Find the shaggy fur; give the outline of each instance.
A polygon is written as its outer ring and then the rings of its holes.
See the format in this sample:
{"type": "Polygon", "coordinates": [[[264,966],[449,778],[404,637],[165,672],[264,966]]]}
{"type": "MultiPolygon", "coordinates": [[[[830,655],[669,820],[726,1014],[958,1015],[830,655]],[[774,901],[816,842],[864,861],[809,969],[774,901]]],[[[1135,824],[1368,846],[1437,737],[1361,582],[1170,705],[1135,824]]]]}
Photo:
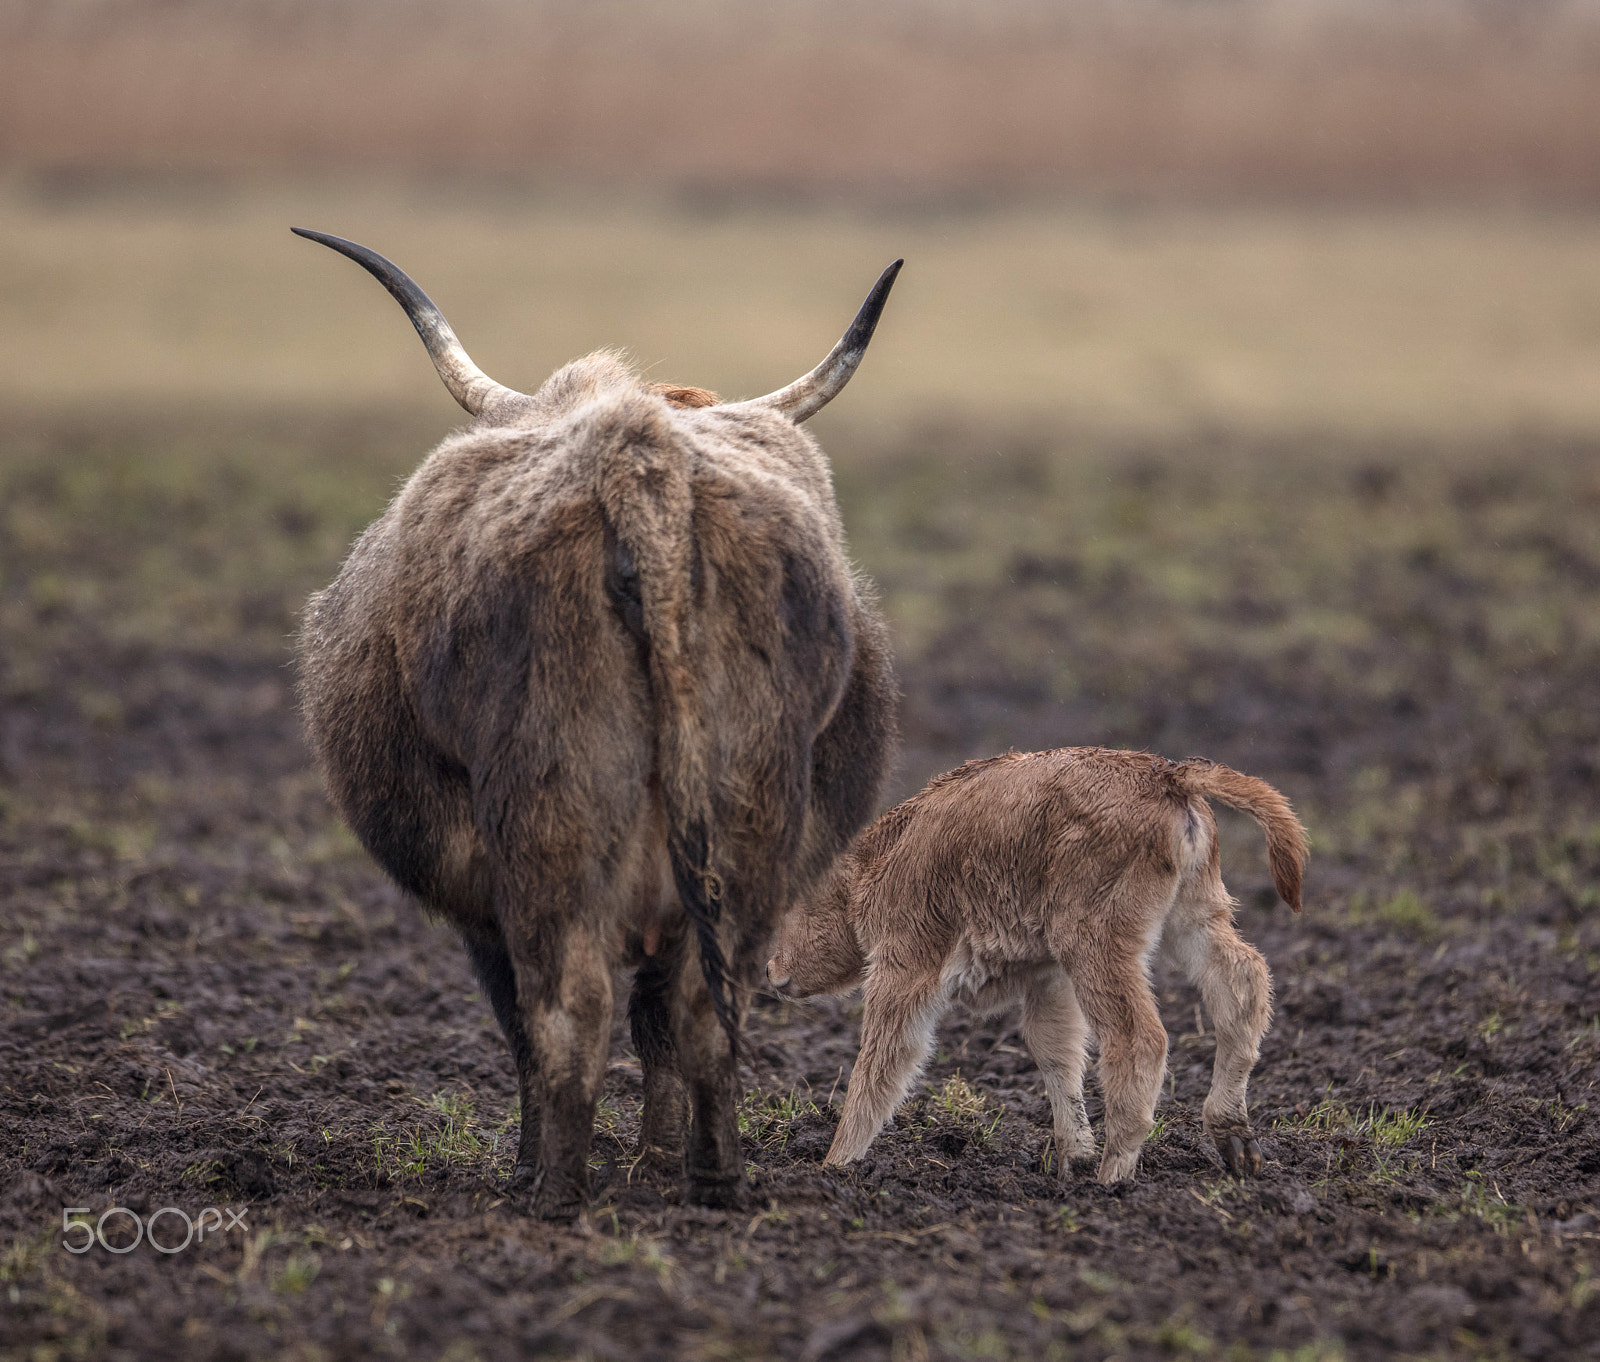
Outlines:
{"type": "Polygon", "coordinates": [[[524,1119],[517,1170],[544,1215],[571,1217],[587,1194],[586,1164],[610,1029],[613,966],[641,963],[628,1011],[645,1073],[644,1154],[687,1163],[691,1196],[717,1204],[733,1198],[741,1175],[736,1122],[734,1047],[743,1001],[782,909],[816,881],[872,813],[892,744],[893,687],[884,627],[847,561],[827,463],[811,437],[775,411],[715,406],[709,392],[644,383],[616,356],[602,352],[562,368],[534,395],[495,399],[472,428],[440,445],[356,545],[334,583],[310,600],[300,640],[302,699],[311,740],[334,802],[369,851],[401,886],[459,930],[517,1063],[524,1119]]]}
{"type": "Polygon", "coordinates": [[[1208,796],[1251,814],[1267,834],[1273,879],[1283,899],[1299,912],[1306,835],[1284,797],[1266,783],[1203,760],[1174,763],[1150,754],[1070,748],[969,763],[937,779],[869,828],[816,891],[787,917],[767,973],[773,986],[795,998],[865,986],[862,1044],[827,1164],[846,1164],[862,1156],[928,1059],[938,1018],[957,999],[985,1011],[1021,1001],[1023,1037],[1040,1068],[1050,1098],[1060,1170],[1095,1153],[1083,1101],[1085,1046],[1091,1029],[1098,1040],[1107,1129],[1098,1178],[1107,1184],[1131,1176],[1148,1133],[1165,1067],[1167,1040],[1149,984],[1148,961],[1162,943],[1201,990],[1218,1037],[1212,1085],[1204,1106],[1204,1126],[1233,1173],[1259,1172],[1260,1158],[1246,1112],[1246,1085],[1270,1017],[1270,977],[1264,959],[1234,929],[1208,796]]]}

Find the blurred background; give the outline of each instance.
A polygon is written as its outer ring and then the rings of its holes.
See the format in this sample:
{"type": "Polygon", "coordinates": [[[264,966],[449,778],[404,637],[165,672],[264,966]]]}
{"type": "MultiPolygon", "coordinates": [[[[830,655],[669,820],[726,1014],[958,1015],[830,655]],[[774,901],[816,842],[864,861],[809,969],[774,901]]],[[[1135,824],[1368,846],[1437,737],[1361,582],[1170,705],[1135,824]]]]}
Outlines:
{"type": "Polygon", "coordinates": [[[354,236],[395,257],[435,294],[482,365],[521,386],[596,344],[624,345],[662,375],[736,394],[764,391],[820,354],[883,263],[903,253],[910,264],[872,368],[829,425],[966,413],[984,421],[1028,418],[1098,431],[1353,430],[1368,434],[1600,431],[1600,7],[1591,0],[1083,0],[1079,2],[642,0],[11,0],[0,12],[0,402],[29,410],[104,401],[170,410],[202,404],[408,405],[449,418],[413,339],[359,273],[287,235],[291,222],[354,236]]]}
{"type": "MultiPolygon", "coordinates": [[[[916,682],[964,657],[998,689],[989,719],[969,689],[950,723],[909,726],[907,783],[948,759],[1012,742],[1097,736],[1144,744],[1212,735],[1153,717],[1113,722],[1120,677],[1188,686],[1183,630],[1313,635],[1318,646],[1378,645],[1355,565],[1371,546],[1410,552],[1381,526],[1485,549],[1437,489],[1462,478],[1555,473],[1568,514],[1594,492],[1587,456],[1600,438],[1600,4],[1590,0],[1098,0],[1044,1],[596,0],[13,0],[0,11],[0,391],[15,621],[76,601],[119,629],[196,630],[281,651],[299,604],[427,447],[460,419],[396,307],[359,269],[288,234],[298,224],[349,235],[390,255],[427,287],[488,373],[525,389],[593,346],[624,346],[652,376],[747,396],[783,384],[821,357],[887,260],[909,260],[866,368],[815,428],[834,458],[856,551],[881,582],[904,656],[911,717],[938,692],[916,682]],[[1033,602],[1002,636],[935,648],[951,629],[977,628],[963,591],[1033,602]],[[210,534],[212,570],[241,582],[211,591],[179,563],[210,534]],[[1303,573],[1350,599],[1300,609],[1303,573]],[[1116,610],[1082,618],[1097,585],[1116,610]],[[92,552],[68,552],[68,533],[92,534],[92,552]],[[1085,659],[1083,632],[1114,635],[1085,659]]],[[[15,648],[13,687],[51,670],[15,648]]]]}

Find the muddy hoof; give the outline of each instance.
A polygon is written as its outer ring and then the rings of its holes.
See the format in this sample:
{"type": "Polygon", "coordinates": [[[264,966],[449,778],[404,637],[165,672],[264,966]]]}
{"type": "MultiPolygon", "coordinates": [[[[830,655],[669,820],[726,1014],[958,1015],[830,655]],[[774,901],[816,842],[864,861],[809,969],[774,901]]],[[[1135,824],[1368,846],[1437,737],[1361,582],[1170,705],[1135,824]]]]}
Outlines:
{"type": "Polygon", "coordinates": [[[635,1159],[628,1167],[628,1181],[680,1179],[684,1172],[684,1155],[682,1150],[653,1146],[637,1150],[635,1159]]]}
{"type": "Polygon", "coordinates": [[[555,1224],[570,1225],[577,1221],[583,1208],[583,1202],[536,1197],[534,1202],[533,1211],[538,1219],[555,1224]]]}
{"type": "Polygon", "coordinates": [[[585,1189],[562,1184],[531,1164],[517,1164],[512,1173],[507,1186],[508,1194],[527,1204],[533,1215],[541,1219],[561,1223],[571,1223],[577,1219],[587,1200],[585,1189]]]}
{"type": "Polygon", "coordinates": [[[687,1200],[692,1204],[712,1209],[725,1210],[737,1210],[743,1208],[744,1188],[742,1180],[691,1178],[687,1191],[687,1200]]]}
{"type": "Polygon", "coordinates": [[[1097,1178],[1098,1183],[1108,1186],[1134,1178],[1138,1165],[1140,1152],[1138,1148],[1121,1153],[1114,1153],[1108,1148],[1102,1157],[1097,1178]]]}
{"type": "Polygon", "coordinates": [[[1233,1134],[1218,1142],[1219,1150],[1230,1173],[1239,1179],[1260,1174],[1262,1166],[1262,1159],[1258,1144],[1252,1136],[1233,1134]]]}
{"type": "Polygon", "coordinates": [[[1099,1165],[1099,1156],[1092,1146],[1086,1151],[1073,1151],[1065,1157],[1057,1155],[1057,1175],[1064,1181],[1071,1181],[1095,1174],[1099,1165]]]}

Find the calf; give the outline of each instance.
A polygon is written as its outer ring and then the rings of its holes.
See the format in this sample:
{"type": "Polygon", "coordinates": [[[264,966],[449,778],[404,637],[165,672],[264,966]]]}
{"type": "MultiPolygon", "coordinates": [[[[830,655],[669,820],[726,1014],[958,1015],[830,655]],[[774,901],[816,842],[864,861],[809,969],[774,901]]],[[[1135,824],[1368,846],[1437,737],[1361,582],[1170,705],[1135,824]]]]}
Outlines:
{"type": "Polygon", "coordinates": [[[1059,1168],[1095,1153],[1083,1101],[1084,1048],[1091,1029],[1098,1039],[1107,1133],[1098,1179],[1109,1184],[1131,1176],[1148,1133],[1165,1067],[1167,1038],[1149,985],[1148,961],[1161,942],[1202,992],[1217,1034],[1213,1081],[1203,1109],[1205,1127],[1232,1173],[1259,1172],[1260,1156],[1246,1113],[1246,1084],[1270,1018],[1270,975],[1262,956],[1233,929],[1234,902],[1222,884],[1215,823],[1207,795],[1250,814],[1266,832],[1273,880],[1281,896],[1298,913],[1306,834],[1283,796],[1266,783],[1205,760],[1171,761],[1153,755],[1088,747],[969,761],[878,819],[784,923],[767,978],[791,998],[842,991],[864,982],[862,1045],[826,1164],[844,1165],[862,1156],[928,1060],[937,1020],[954,1000],[989,1011],[1020,1000],[1023,1037],[1039,1066],[1051,1101],[1059,1168]]]}

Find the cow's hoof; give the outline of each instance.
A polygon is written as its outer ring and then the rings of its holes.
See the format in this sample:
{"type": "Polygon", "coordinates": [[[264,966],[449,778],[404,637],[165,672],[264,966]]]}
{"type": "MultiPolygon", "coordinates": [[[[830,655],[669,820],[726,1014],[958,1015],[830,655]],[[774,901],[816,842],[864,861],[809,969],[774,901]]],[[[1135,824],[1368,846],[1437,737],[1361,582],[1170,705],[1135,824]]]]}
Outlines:
{"type": "Polygon", "coordinates": [[[570,1225],[577,1221],[583,1208],[583,1202],[566,1200],[560,1201],[536,1197],[533,1208],[534,1213],[539,1219],[553,1224],[570,1225]]]}
{"type": "Polygon", "coordinates": [[[744,1185],[742,1180],[691,1178],[688,1183],[687,1198],[691,1204],[717,1210],[740,1210],[744,1204],[744,1185]]]}
{"type": "Polygon", "coordinates": [[[507,1187],[508,1195],[515,1197],[528,1205],[533,1215],[541,1219],[558,1223],[572,1223],[578,1218],[587,1200],[586,1189],[550,1176],[532,1164],[517,1164],[513,1171],[507,1187]]]}
{"type": "Polygon", "coordinates": [[[633,1162],[627,1165],[626,1180],[630,1182],[671,1180],[676,1181],[683,1177],[685,1163],[684,1154],[681,1148],[664,1148],[657,1145],[639,1149],[633,1162]]]}
{"type": "Polygon", "coordinates": [[[1084,1174],[1093,1172],[1097,1165],[1097,1152],[1092,1133],[1083,1131],[1072,1137],[1064,1144],[1055,1144],[1056,1174],[1063,1182],[1069,1182],[1084,1174]]]}

